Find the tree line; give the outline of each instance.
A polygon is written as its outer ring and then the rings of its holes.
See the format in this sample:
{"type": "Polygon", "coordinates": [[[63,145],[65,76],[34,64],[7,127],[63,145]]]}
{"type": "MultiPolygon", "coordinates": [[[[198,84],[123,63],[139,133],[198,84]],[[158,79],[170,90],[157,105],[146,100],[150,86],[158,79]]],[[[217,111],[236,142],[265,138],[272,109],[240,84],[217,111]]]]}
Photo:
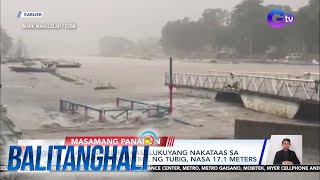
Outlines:
{"type": "Polygon", "coordinates": [[[6,56],[9,52],[9,51],[13,45],[13,39],[7,34],[6,30],[1,27],[0,26],[1,34],[0,40],[1,44],[1,56],[6,56]]]}
{"type": "Polygon", "coordinates": [[[262,0],[245,0],[234,7],[231,12],[220,9],[208,9],[203,12],[202,17],[196,21],[192,21],[187,17],[183,19],[174,21],[169,21],[163,28],[161,34],[161,46],[166,54],[183,57],[189,57],[195,54],[217,50],[225,47],[235,49],[237,56],[248,57],[258,55],[265,55],[268,50],[272,49],[276,49],[277,56],[282,57],[286,54],[292,52],[305,52],[311,54],[319,54],[319,0],[310,0],[308,5],[299,9],[296,13],[288,6],[270,5],[262,6],[262,0]],[[271,28],[267,22],[267,13],[273,9],[281,9],[286,13],[292,13],[295,17],[295,23],[286,25],[279,29],[271,28]]]}
{"type": "Polygon", "coordinates": [[[116,57],[123,56],[155,56],[161,54],[161,49],[158,38],[147,38],[136,41],[133,41],[123,37],[103,36],[99,41],[99,55],[106,56],[112,56],[116,57]]]}

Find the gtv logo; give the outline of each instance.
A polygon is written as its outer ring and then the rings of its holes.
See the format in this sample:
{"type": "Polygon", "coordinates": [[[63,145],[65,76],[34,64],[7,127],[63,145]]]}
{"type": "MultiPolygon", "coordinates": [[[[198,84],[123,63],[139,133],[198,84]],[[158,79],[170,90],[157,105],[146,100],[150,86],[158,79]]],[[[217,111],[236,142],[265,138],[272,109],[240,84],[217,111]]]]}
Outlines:
{"type": "Polygon", "coordinates": [[[273,9],[268,13],[267,20],[269,24],[272,28],[280,28],[286,24],[292,24],[294,21],[294,15],[292,14],[285,14],[285,12],[283,10],[279,9],[273,9]],[[273,17],[276,15],[280,16],[281,17],[276,17],[274,21],[273,17]]]}

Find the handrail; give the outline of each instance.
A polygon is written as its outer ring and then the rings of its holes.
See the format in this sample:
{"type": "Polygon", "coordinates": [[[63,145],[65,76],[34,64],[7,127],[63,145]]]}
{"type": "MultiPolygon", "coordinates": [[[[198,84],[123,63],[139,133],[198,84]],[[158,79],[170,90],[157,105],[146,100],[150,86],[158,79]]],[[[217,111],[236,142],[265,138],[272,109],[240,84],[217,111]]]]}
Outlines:
{"type": "MultiPolygon", "coordinates": [[[[318,80],[307,79],[289,78],[279,77],[263,76],[248,74],[244,74],[230,73],[230,75],[225,76],[210,74],[181,73],[173,73],[173,87],[181,87],[213,89],[219,90],[223,89],[228,90],[232,89],[232,90],[240,92],[242,90],[274,95],[284,97],[294,98],[300,100],[306,100],[319,101],[320,97],[319,91],[320,89],[320,84],[318,80]]],[[[165,79],[165,85],[169,85],[169,77],[166,72],[165,79]]]]}

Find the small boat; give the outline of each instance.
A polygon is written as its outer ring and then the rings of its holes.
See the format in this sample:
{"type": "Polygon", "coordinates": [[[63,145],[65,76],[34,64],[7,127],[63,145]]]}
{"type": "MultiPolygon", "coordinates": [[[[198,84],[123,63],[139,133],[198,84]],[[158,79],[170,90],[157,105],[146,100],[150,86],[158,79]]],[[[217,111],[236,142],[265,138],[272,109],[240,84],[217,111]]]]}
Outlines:
{"type": "Polygon", "coordinates": [[[59,68],[80,68],[81,66],[81,64],[80,63],[70,62],[56,62],[56,67],[59,68]]]}
{"type": "Polygon", "coordinates": [[[1,64],[7,64],[7,61],[3,60],[1,60],[1,64]]]}
{"type": "Polygon", "coordinates": [[[20,58],[8,58],[7,64],[8,63],[23,63],[24,59],[20,58]]]}
{"type": "Polygon", "coordinates": [[[32,66],[36,65],[36,63],[32,61],[28,60],[24,61],[23,60],[23,65],[26,66],[32,66]]]}
{"type": "Polygon", "coordinates": [[[98,86],[93,89],[95,90],[99,90],[112,89],[117,89],[115,87],[111,85],[111,82],[109,82],[108,86],[104,86],[101,84],[98,86]]]}
{"type": "Polygon", "coordinates": [[[45,68],[29,67],[8,67],[12,70],[10,71],[21,72],[40,72],[38,73],[43,72],[50,72],[48,73],[56,72],[56,68],[45,68]]]}

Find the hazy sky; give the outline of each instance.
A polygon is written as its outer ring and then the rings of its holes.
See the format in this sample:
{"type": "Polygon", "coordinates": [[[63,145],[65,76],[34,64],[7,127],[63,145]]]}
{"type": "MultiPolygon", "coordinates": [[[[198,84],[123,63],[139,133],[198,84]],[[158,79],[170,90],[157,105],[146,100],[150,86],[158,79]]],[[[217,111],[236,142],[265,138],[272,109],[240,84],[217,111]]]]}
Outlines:
{"type": "MultiPolygon", "coordinates": [[[[128,38],[135,40],[148,37],[160,37],[161,30],[168,20],[173,20],[180,19],[184,17],[189,17],[194,20],[197,20],[205,9],[210,8],[220,8],[230,10],[243,0],[1,0],[1,24],[14,38],[21,37],[28,46],[29,51],[35,54],[52,54],[56,53],[63,54],[76,54],[76,52],[85,52],[88,48],[92,53],[96,48],[98,39],[105,35],[129,37],[128,38]],[[70,31],[64,30],[22,30],[22,23],[41,23],[76,23],[79,27],[75,30],[70,31]],[[44,18],[32,19],[23,18],[17,19],[17,15],[18,11],[39,11],[44,12],[44,18]]],[[[289,5],[295,10],[307,4],[308,0],[265,0],[263,4],[272,4],[289,5]]]]}

